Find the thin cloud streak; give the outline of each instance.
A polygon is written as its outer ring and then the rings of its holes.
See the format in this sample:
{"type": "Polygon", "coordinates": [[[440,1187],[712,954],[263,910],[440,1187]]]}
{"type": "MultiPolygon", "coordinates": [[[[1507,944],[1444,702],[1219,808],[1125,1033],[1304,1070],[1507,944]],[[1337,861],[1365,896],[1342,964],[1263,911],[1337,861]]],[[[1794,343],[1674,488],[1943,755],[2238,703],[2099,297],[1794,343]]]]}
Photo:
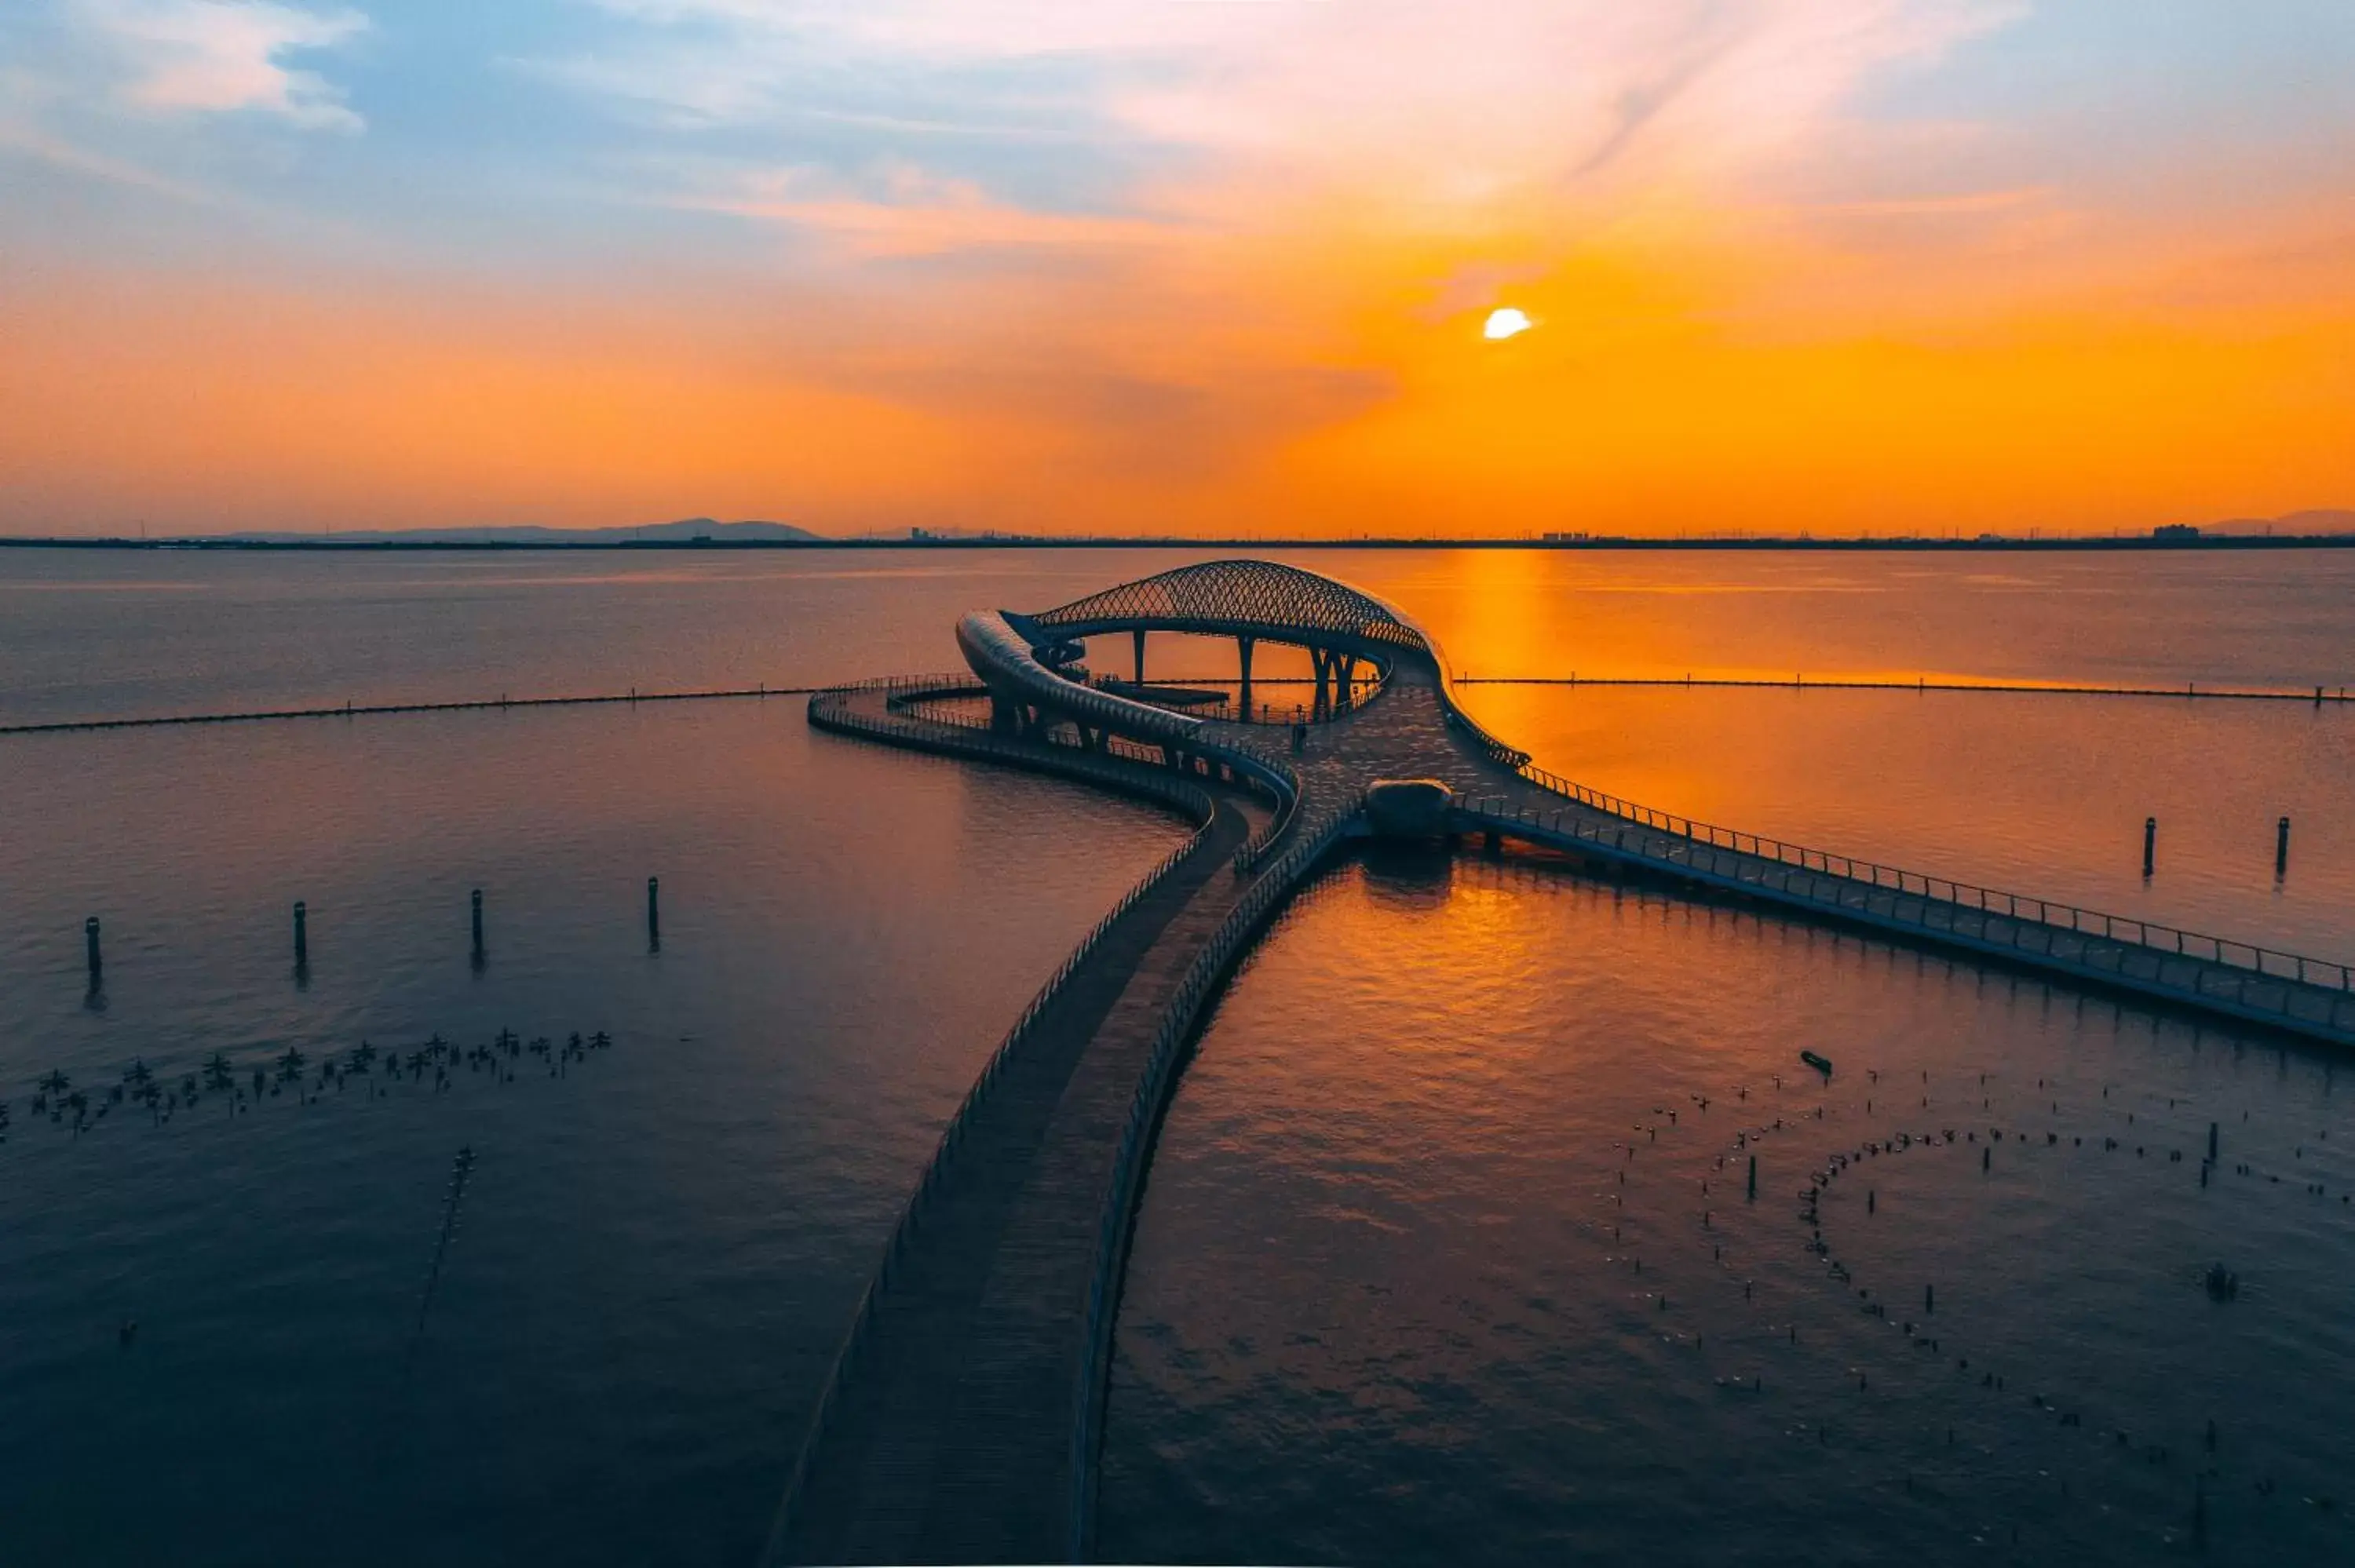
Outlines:
{"type": "Polygon", "coordinates": [[[0,149],[23,154],[64,171],[197,207],[224,207],[242,205],[215,190],[155,173],[134,163],[76,145],[34,125],[0,119],[0,149]]]}
{"type": "Polygon", "coordinates": [[[118,101],[138,111],[161,114],[250,112],[272,116],[304,129],[356,132],[365,128],[363,119],[345,103],[341,93],[317,73],[290,65],[288,56],[341,47],[368,28],[368,18],[354,10],[313,11],[268,0],[78,0],[72,15],[91,32],[112,46],[123,71],[113,90],[118,101]]]}

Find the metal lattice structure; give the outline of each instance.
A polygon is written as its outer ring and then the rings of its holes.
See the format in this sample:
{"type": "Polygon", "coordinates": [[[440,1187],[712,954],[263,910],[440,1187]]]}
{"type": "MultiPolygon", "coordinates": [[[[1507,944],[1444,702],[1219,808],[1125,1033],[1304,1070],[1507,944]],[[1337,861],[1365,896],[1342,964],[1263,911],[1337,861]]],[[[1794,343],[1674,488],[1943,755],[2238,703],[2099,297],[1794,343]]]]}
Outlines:
{"type": "Polygon", "coordinates": [[[1121,630],[1166,630],[1218,635],[1240,634],[1357,650],[1376,657],[1386,649],[1436,657],[1431,640],[1390,605],[1344,583],[1287,565],[1256,559],[1224,559],[1174,569],[1103,591],[1025,619],[1029,625],[1072,639],[1121,630]]]}
{"type": "Polygon", "coordinates": [[[1360,660],[1373,664],[1384,686],[1403,673],[1435,687],[1447,724],[1468,735],[1492,760],[1518,767],[1529,756],[1488,736],[1453,697],[1447,662],[1435,641],[1397,609],[1362,589],[1299,567],[1261,559],[1227,558],[1174,569],[1112,588],[1043,612],[975,611],[961,620],[956,636],[969,663],[997,700],[1000,722],[1018,729],[1052,713],[1069,716],[1083,727],[1162,743],[1189,739],[1170,730],[1198,721],[1071,680],[1087,638],[1124,632],[1135,638],[1135,679],[1143,682],[1146,635],[1156,631],[1236,639],[1241,661],[1240,712],[1251,714],[1252,652],[1260,641],[1306,648],[1316,673],[1313,713],[1321,719],[1351,704],[1360,660]]]}

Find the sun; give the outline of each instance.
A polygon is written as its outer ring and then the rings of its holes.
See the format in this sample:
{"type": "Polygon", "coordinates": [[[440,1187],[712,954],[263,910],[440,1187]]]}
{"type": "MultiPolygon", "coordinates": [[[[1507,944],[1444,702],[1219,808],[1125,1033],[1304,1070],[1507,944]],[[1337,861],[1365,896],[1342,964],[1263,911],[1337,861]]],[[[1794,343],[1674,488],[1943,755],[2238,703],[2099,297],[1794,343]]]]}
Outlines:
{"type": "Polygon", "coordinates": [[[1484,327],[1484,336],[1490,341],[1500,341],[1513,337],[1532,329],[1536,323],[1520,309],[1510,307],[1501,307],[1490,312],[1484,327]]]}

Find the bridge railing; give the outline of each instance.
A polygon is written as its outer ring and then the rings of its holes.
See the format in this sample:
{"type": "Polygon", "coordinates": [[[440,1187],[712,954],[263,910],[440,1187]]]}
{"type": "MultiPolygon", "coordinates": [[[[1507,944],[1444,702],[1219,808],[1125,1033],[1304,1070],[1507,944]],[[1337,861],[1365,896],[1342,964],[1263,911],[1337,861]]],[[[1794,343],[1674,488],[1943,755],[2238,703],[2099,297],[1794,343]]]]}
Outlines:
{"type": "Polygon", "coordinates": [[[1204,1006],[1275,907],[1292,894],[1309,870],[1342,835],[1362,808],[1362,796],[1321,812],[1265,869],[1198,954],[1167,1005],[1131,1105],[1112,1171],[1094,1251],[1072,1424],[1070,1561],[1087,1562],[1095,1500],[1096,1460],[1115,1319],[1133,1215],[1155,1132],[1204,1006]]]}
{"type": "Polygon", "coordinates": [[[829,700],[837,705],[854,694],[881,691],[894,695],[929,690],[949,691],[969,687],[975,695],[985,691],[968,671],[944,673],[905,674],[869,678],[827,688],[813,694],[813,704],[829,700]]]}
{"type": "Polygon", "coordinates": [[[2355,975],[2348,966],[1908,872],[1721,829],[1639,807],[1532,769],[1547,789],[1609,816],[1607,821],[1563,810],[1548,811],[1504,796],[1476,798],[1460,806],[1466,814],[1508,826],[1524,826],[1609,846],[1616,852],[1695,870],[1725,881],[1771,887],[1788,896],[1862,912],[1894,924],[1961,936],[1958,916],[1978,916],[1977,939],[2147,983],[2230,1001],[2248,1011],[2300,1019],[2317,1014],[2331,1029],[2355,1029],[2355,975]],[[2169,981],[2158,965],[2148,976],[2132,975],[2126,965],[2136,954],[2200,960],[2189,985],[2169,981]],[[1870,907],[1875,891],[1891,894],[1886,907],[1870,907]],[[2061,951],[2063,937],[2075,938],[2075,952],[2061,951]]]}
{"type": "MultiPolygon", "coordinates": [[[[977,715],[935,707],[930,699],[950,700],[985,694],[967,674],[883,678],[813,694],[808,705],[812,722],[834,728],[868,733],[903,743],[922,737],[905,727],[909,717],[958,732],[954,749],[963,754],[993,757],[1018,766],[1035,766],[1039,759],[1036,744],[1007,738],[977,715]],[[851,700],[861,693],[885,693],[885,715],[861,714],[851,700]]],[[[1182,774],[1175,774],[1157,765],[1158,749],[1140,747],[1156,764],[1151,772],[1108,763],[1103,755],[1075,745],[1056,745],[1051,747],[1056,770],[1089,778],[1124,791],[1151,795],[1201,821],[1215,810],[1207,792],[1182,774]]],[[[1148,758],[1118,750],[1110,754],[1124,760],[1143,761],[1148,758]]]]}
{"type": "Polygon", "coordinates": [[[809,697],[808,713],[816,719],[836,721],[864,731],[876,726],[859,722],[851,705],[855,698],[862,694],[883,693],[888,707],[922,700],[928,694],[950,694],[970,687],[975,696],[983,693],[969,673],[960,672],[871,678],[817,691],[809,697]]]}
{"type": "MultiPolygon", "coordinates": [[[[1260,864],[1290,826],[1299,796],[1296,774],[1280,758],[1245,741],[1202,738],[1192,743],[1200,755],[1223,762],[1237,779],[1266,797],[1274,809],[1234,855],[1234,870],[1245,874],[1260,864]]],[[[975,713],[941,705],[943,701],[961,701],[986,695],[986,689],[967,673],[949,675],[893,677],[840,689],[846,693],[883,691],[888,706],[910,712],[931,722],[996,736],[988,720],[975,713]]],[[[1167,772],[1162,746],[1107,734],[1095,750],[1167,772]]],[[[1060,749],[1084,756],[1090,748],[1057,737],[1058,726],[1043,738],[1060,749]]],[[[1019,743],[1006,743],[1008,757],[1019,755],[1019,743]]]]}
{"type": "MultiPolygon", "coordinates": [[[[1172,705],[1174,711],[1230,724],[1286,728],[1296,723],[1318,723],[1314,703],[1297,703],[1287,705],[1256,701],[1245,709],[1239,694],[1228,694],[1222,680],[1200,689],[1218,693],[1216,702],[1172,705]]],[[[1335,712],[1342,715],[1360,708],[1380,694],[1387,678],[1380,672],[1352,680],[1346,695],[1337,694],[1329,700],[1335,712]]],[[[1088,675],[1085,683],[1095,689],[1128,695],[1138,689],[1133,681],[1102,672],[1088,675]]],[[[1310,677],[1275,676],[1260,678],[1252,683],[1255,687],[1306,686],[1314,683],[1310,677]]]]}
{"type": "Polygon", "coordinates": [[[2156,923],[1926,874],[1701,822],[1639,805],[1526,764],[1518,771],[1531,782],[1591,808],[1683,838],[1947,905],[2062,927],[2073,932],[2169,955],[2196,958],[2264,977],[2355,991],[2355,967],[2156,923]]]}
{"type": "Polygon", "coordinates": [[[1238,874],[1247,874],[1263,863],[1295,823],[1300,797],[1297,775],[1284,760],[1249,743],[1237,740],[1222,740],[1215,743],[1217,749],[1227,757],[1231,768],[1253,779],[1262,791],[1275,802],[1275,810],[1237,853],[1233,863],[1238,874]]]}

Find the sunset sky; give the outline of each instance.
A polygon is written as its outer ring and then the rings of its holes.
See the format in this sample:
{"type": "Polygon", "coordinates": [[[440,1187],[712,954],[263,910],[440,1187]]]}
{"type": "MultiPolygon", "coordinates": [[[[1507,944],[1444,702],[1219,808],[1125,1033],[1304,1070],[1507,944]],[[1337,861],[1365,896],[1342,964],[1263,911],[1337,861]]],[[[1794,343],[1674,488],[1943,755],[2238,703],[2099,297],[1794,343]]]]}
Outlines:
{"type": "Polygon", "coordinates": [[[29,535],[770,517],[834,533],[928,528],[1267,534],[2095,531],[2355,503],[2355,13],[2346,0],[14,0],[0,15],[0,531],[29,535]],[[1494,308],[1525,310],[1534,329],[1490,342],[1481,325],[1494,308]]]}

